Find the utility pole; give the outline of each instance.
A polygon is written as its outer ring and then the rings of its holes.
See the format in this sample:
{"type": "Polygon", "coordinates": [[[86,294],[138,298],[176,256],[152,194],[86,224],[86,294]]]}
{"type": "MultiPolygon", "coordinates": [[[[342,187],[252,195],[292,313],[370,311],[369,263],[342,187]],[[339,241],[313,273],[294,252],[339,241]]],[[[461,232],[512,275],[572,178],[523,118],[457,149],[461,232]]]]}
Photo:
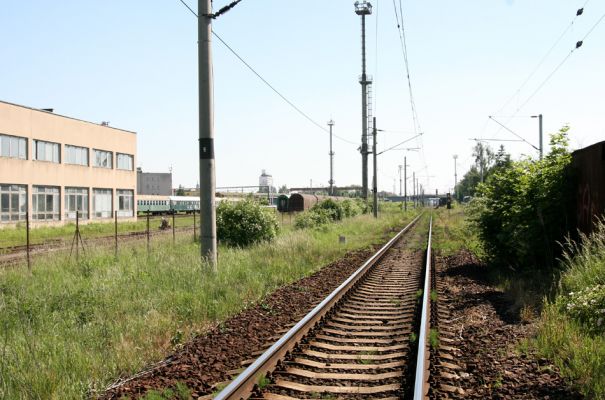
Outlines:
{"type": "Polygon", "coordinates": [[[454,160],[454,165],[455,177],[454,194],[454,198],[456,198],[457,184],[457,161],[458,155],[455,155],[453,156],[454,160]]]}
{"type": "Polygon", "coordinates": [[[369,2],[363,1],[361,2],[357,1],[354,3],[355,7],[355,13],[361,16],[362,44],[362,73],[359,82],[361,84],[362,92],[362,141],[360,150],[362,155],[362,196],[367,202],[368,196],[368,144],[367,135],[368,131],[367,102],[367,86],[371,83],[366,74],[366,68],[365,19],[366,15],[370,15],[372,12],[372,6],[369,2]]]}
{"type": "Polygon", "coordinates": [[[530,117],[533,118],[538,118],[539,122],[539,157],[541,161],[543,157],[543,116],[544,115],[540,114],[536,116],[535,115],[530,117]]]}
{"type": "Polygon", "coordinates": [[[374,218],[378,218],[378,202],[377,195],[378,197],[377,182],[377,137],[376,120],[376,116],[373,119],[373,167],[373,212],[374,218]]]}
{"type": "Polygon", "coordinates": [[[335,124],[333,120],[329,120],[328,124],[330,132],[330,153],[329,151],[330,159],[330,170],[329,191],[330,195],[334,196],[333,187],[334,182],[333,177],[333,159],[334,153],[332,147],[332,131],[334,124],[335,124]]]}
{"type": "Polygon", "coordinates": [[[404,156],[404,211],[407,211],[407,200],[408,202],[407,193],[407,158],[408,157],[404,156]]]}
{"type": "Polygon", "coordinates": [[[399,189],[399,195],[401,198],[402,194],[402,165],[400,165],[398,166],[399,178],[399,184],[400,182],[399,189]]]}
{"type": "Polygon", "coordinates": [[[213,92],[211,34],[212,30],[211,23],[212,19],[208,16],[212,13],[211,0],[198,0],[198,57],[199,79],[199,125],[200,189],[200,218],[201,226],[200,233],[201,253],[202,261],[208,262],[212,269],[216,271],[217,257],[217,245],[215,199],[215,190],[216,186],[215,175],[213,92]]]}
{"type": "Polygon", "coordinates": [[[413,190],[414,204],[414,208],[416,208],[417,197],[416,188],[416,183],[415,172],[413,172],[413,190]]]}

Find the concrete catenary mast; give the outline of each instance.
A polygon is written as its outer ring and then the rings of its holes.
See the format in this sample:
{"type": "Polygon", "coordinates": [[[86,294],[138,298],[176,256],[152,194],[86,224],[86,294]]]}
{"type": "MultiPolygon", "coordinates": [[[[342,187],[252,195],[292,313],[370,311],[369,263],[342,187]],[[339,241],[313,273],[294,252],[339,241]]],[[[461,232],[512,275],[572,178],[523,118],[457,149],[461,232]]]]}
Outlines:
{"type": "Polygon", "coordinates": [[[214,139],[213,92],[212,69],[211,33],[211,18],[208,16],[212,13],[211,0],[198,0],[199,15],[198,20],[198,57],[199,79],[199,155],[200,161],[199,165],[200,173],[200,245],[202,261],[206,261],[215,271],[217,260],[217,245],[215,199],[215,189],[216,185],[215,174],[214,139]]]}
{"type": "Polygon", "coordinates": [[[354,3],[356,14],[361,16],[362,44],[362,73],[359,82],[362,88],[362,141],[360,150],[362,157],[362,196],[366,201],[368,198],[368,142],[367,136],[368,130],[368,114],[367,116],[368,106],[367,102],[368,98],[368,86],[371,82],[366,73],[366,62],[365,39],[365,16],[372,14],[372,6],[369,2],[363,1],[361,2],[357,1],[354,3]]]}
{"type": "Polygon", "coordinates": [[[329,193],[330,195],[334,195],[334,191],[333,166],[333,162],[334,154],[332,144],[332,130],[335,123],[332,119],[328,123],[329,128],[330,132],[330,150],[329,154],[330,158],[330,172],[329,189],[329,193]]]}

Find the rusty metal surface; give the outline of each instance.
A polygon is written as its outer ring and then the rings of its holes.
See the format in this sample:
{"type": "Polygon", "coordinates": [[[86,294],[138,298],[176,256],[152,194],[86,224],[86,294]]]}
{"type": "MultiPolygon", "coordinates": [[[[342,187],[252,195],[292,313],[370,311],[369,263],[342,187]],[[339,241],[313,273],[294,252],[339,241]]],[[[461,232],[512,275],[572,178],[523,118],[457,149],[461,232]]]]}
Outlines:
{"type": "Polygon", "coordinates": [[[576,228],[585,233],[590,233],[594,226],[595,218],[600,217],[605,213],[605,142],[600,142],[572,153],[572,168],[576,183],[575,204],[575,222],[576,228]]]}

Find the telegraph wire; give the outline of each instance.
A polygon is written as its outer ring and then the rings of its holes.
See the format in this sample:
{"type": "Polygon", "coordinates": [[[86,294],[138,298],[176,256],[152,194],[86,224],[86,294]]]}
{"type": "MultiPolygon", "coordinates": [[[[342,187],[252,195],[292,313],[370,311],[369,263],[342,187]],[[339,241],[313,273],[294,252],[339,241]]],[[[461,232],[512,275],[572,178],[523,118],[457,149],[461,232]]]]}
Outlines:
{"type": "MultiPolygon", "coordinates": [[[[282,94],[262,76],[249,64],[231,47],[213,30],[212,32],[215,37],[234,55],[253,73],[266,85],[275,93],[296,111],[314,125],[326,133],[330,133],[328,129],[319,124],[282,94]]],[[[334,134],[332,136],[344,142],[357,146],[359,144],[334,134]]],[[[192,14],[198,17],[198,14],[190,8],[184,0],[179,0],[192,14]]],[[[233,3],[238,4],[240,0],[233,3]]]]}

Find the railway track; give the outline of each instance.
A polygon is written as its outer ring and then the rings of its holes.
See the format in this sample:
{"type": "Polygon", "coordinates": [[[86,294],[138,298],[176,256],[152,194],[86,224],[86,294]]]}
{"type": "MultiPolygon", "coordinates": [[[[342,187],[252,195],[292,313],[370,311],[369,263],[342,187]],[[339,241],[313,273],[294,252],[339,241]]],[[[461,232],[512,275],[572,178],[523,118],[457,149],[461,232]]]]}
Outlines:
{"type": "Polygon", "coordinates": [[[220,400],[226,399],[257,398],[280,400],[299,398],[381,398],[386,399],[407,398],[424,399],[428,392],[428,343],[430,303],[430,241],[432,218],[429,224],[426,263],[421,253],[408,250],[405,238],[412,233],[422,216],[418,216],[300,321],[279,339],[214,398],[220,400]]]}

